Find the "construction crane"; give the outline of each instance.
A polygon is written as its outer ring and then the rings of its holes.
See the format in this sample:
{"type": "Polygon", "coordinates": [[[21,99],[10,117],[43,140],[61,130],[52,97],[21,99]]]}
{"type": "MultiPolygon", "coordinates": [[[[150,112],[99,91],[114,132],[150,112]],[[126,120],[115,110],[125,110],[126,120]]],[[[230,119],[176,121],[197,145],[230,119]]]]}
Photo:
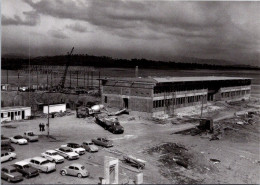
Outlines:
{"type": "Polygon", "coordinates": [[[60,91],[64,88],[65,83],[68,70],[68,68],[70,64],[71,57],[74,49],[74,46],[71,51],[72,52],[67,52],[67,60],[65,70],[60,82],[59,83],[57,87],[57,90],[60,91]]]}

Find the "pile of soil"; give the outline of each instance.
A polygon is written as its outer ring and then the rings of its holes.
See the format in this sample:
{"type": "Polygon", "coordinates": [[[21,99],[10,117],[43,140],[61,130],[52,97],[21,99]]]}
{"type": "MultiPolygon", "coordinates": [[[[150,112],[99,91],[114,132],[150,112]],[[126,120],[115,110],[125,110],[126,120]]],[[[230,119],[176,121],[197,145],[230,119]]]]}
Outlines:
{"type": "Polygon", "coordinates": [[[184,173],[185,170],[194,169],[195,165],[193,161],[193,157],[184,146],[176,143],[164,143],[164,144],[147,149],[148,150],[144,151],[150,155],[154,155],[158,156],[158,159],[160,170],[161,175],[173,181],[173,183],[178,183],[185,184],[183,183],[194,184],[201,183],[201,181],[192,177],[192,176],[188,175],[184,173]]]}

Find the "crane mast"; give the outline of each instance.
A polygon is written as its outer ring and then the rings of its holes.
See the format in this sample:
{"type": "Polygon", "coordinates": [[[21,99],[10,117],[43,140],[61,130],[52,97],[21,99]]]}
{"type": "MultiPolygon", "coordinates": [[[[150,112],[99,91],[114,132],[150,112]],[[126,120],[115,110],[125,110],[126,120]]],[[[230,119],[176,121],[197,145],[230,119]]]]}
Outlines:
{"type": "Polygon", "coordinates": [[[66,80],[66,78],[68,70],[70,63],[71,58],[74,48],[74,46],[71,51],[72,52],[67,52],[67,60],[65,70],[60,82],[58,85],[58,90],[62,90],[64,87],[66,80]]]}

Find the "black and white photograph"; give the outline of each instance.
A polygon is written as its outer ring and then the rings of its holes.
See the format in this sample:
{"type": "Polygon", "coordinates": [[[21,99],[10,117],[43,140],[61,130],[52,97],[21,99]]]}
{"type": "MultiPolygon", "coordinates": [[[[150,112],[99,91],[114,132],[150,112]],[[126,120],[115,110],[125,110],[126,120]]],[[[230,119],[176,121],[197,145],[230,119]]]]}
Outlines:
{"type": "Polygon", "coordinates": [[[177,184],[260,184],[260,35],[260,1],[228,1],[122,0],[1,0],[1,161],[1,184],[177,184]]]}

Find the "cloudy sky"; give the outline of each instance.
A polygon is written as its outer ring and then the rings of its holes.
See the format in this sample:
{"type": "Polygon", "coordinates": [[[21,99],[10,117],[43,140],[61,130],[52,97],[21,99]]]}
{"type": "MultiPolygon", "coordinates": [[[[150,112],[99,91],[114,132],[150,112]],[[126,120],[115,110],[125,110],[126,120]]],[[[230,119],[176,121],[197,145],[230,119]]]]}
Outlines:
{"type": "Polygon", "coordinates": [[[136,1],[130,0],[17,0],[1,0],[2,12],[2,54],[14,53],[35,56],[65,54],[74,46],[76,54],[103,55],[119,58],[143,58],[159,60],[171,60],[176,56],[181,56],[232,60],[242,64],[259,64],[260,58],[260,2],[201,2],[159,1],[141,0],[136,1]]]}

